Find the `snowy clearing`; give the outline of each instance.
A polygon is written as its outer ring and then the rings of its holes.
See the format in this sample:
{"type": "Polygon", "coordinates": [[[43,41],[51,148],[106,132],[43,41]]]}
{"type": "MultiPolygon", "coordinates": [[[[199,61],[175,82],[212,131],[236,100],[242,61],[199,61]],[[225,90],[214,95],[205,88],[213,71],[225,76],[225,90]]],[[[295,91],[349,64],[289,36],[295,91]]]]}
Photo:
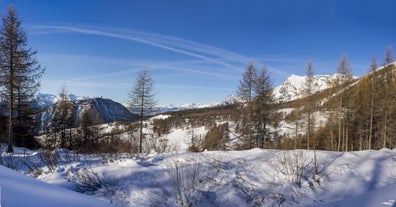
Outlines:
{"type": "MultiPolygon", "coordinates": [[[[198,153],[156,154],[136,157],[126,154],[86,155],[78,155],[71,152],[59,150],[55,153],[60,157],[52,170],[46,161],[38,161],[37,156],[42,152],[24,151],[24,161],[35,167],[31,168],[16,163],[22,162],[22,156],[15,154],[13,158],[20,171],[30,175],[34,175],[39,179],[53,185],[49,185],[4,168],[0,168],[1,177],[0,182],[3,193],[3,206],[52,206],[60,204],[64,206],[109,206],[103,202],[69,190],[80,191],[108,202],[115,206],[272,206],[395,206],[396,194],[396,150],[383,149],[378,151],[340,152],[317,151],[318,174],[314,174],[315,168],[313,160],[314,151],[298,150],[288,151],[253,149],[246,151],[231,151],[225,152],[215,151],[198,153]],[[87,186],[87,180],[90,185],[94,183],[99,185],[87,186]],[[24,199],[15,199],[20,197],[21,191],[24,199]]],[[[10,157],[3,156],[3,164],[10,157]]]]}
{"type": "Polygon", "coordinates": [[[46,206],[69,207],[108,207],[112,205],[105,201],[102,201],[98,199],[66,189],[52,185],[24,175],[0,165],[1,206],[6,207],[42,207],[46,206]]]}

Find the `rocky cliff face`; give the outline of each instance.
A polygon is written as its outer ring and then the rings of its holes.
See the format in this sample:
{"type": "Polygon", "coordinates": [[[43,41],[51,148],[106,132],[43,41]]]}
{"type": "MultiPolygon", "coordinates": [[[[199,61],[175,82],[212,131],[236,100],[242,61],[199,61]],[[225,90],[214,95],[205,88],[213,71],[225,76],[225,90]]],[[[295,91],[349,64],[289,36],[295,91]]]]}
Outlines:
{"type": "Polygon", "coordinates": [[[138,116],[134,114],[121,104],[113,101],[109,99],[99,98],[91,98],[93,99],[79,100],[74,102],[73,110],[76,116],[74,116],[80,118],[83,112],[86,110],[95,115],[98,120],[97,121],[101,123],[109,123],[117,121],[132,121],[137,120],[138,116]]]}

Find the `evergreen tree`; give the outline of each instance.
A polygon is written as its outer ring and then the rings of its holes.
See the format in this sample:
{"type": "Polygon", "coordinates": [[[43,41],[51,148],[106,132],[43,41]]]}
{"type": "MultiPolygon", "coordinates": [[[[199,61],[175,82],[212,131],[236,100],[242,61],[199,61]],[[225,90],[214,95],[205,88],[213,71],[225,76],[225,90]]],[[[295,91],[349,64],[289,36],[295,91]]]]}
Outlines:
{"type": "Polygon", "coordinates": [[[8,147],[7,152],[13,152],[13,148],[12,146],[16,139],[22,137],[33,137],[32,133],[35,132],[27,126],[34,126],[34,116],[30,101],[36,92],[40,84],[39,81],[44,71],[44,70],[38,63],[34,57],[36,52],[27,46],[27,39],[26,34],[21,27],[21,23],[15,11],[14,7],[8,7],[8,13],[2,17],[2,24],[0,30],[0,83],[3,97],[5,98],[8,104],[8,140],[7,138],[8,147]],[[23,128],[24,133],[20,133],[23,128]],[[19,129],[17,134],[16,127],[19,129]]]}
{"type": "Polygon", "coordinates": [[[138,76],[134,85],[129,95],[130,99],[130,104],[133,110],[139,114],[139,153],[143,152],[142,145],[143,147],[143,140],[144,136],[143,131],[143,121],[145,116],[152,112],[156,104],[156,101],[154,97],[153,88],[153,82],[148,70],[146,67],[138,76]]]}

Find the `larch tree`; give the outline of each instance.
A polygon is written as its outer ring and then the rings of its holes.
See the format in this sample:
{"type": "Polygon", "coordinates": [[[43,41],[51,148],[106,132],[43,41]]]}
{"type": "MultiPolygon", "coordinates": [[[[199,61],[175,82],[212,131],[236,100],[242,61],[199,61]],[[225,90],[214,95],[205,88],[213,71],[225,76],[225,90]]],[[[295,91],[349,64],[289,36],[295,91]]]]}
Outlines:
{"type": "Polygon", "coordinates": [[[306,130],[307,146],[308,151],[310,148],[310,144],[312,141],[313,136],[313,132],[315,125],[313,117],[313,113],[315,104],[314,102],[313,95],[313,85],[314,73],[313,68],[312,61],[308,61],[306,67],[306,73],[304,86],[304,94],[306,102],[305,103],[305,109],[307,117],[307,126],[306,130]]]}
{"type": "Polygon", "coordinates": [[[269,129],[271,117],[273,110],[273,104],[274,100],[273,91],[273,85],[267,70],[266,66],[264,65],[261,70],[261,71],[257,73],[253,89],[255,94],[257,95],[254,102],[254,117],[256,132],[256,147],[264,148],[266,142],[269,138],[269,129]]]}
{"type": "MultiPolygon", "coordinates": [[[[67,94],[65,87],[62,87],[62,88],[59,94],[60,100],[55,104],[54,109],[55,109],[53,115],[52,119],[51,124],[56,136],[57,132],[60,132],[60,147],[65,149],[67,140],[66,139],[66,130],[69,129],[69,132],[68,147],[71,147],[72,142],[70,133],[72,124],[74,120],[73,119],[73,104],[70,100],[67,94]]],[[[55,140],[57,139],[55,136],[55,140]]]]}
{"type": "MultiPolygon", "coordinates": [[[[13,143],[15,143],[15,138],[20,138],[19,134],[19,130],[17,134],[16,127],[20,127],[22,126],[27,128],[26,133],[32,134],[34,131],[26,127],[34,125],[34,115],[31,109],[30,101],[40,86],[40,79],[44,72],[44,69],[35,58],[36,52],[27,46],[27,36],[21,26],[21,22],[13,6],[10,6],[6,15],[2,17],[2,24],[0,30],[0,81],[1,91],[3,96],[7,102],[8,118],[8,134],[7,143],[8,145],[7,152],[13,152],[13,143]]],[[[28,135],[23,134],[23,138],[28,135]]]]}
{"type": "Polygon", "coordinates": [[[369,125],[368,144],[368,149],[372,149],[373,133],[373,125],[375,109],[374,107],[376,106],[375,104],[376,98],[377,76],[376,72],[377,66],[377,62],[375,57],[372,57],[372,61],[370,66],[369,71],[371,74],[369,82],[370,86],[369,91],[370,89],[370,121],[369,125]]]}
{"type": "Polygon", "coordinates": [[[383,65],[387,65],[393,62],[394,60],[392,55],[393,51],[392,46],[389,45],[389,47],[388,45],[385,52],[384,61],[383,65]]]}
{"type": "Polygon", "coordinates": [[[308,151],[310,148],[310,144],[312,141],[314,153],[314,170],[315,172],[313,176],[315,177],[318,173],[318,166],[316,152],[316,138],[314,134],[315,134],[315,120],[314,116],[315,106],[316,104],[313,96],[314,92],[313,93],[314,87],[314,74],[313,65],[311,60],[310,59],[307,63],[306,67],[306,71],[304,87],[305,104],[305,108],[307,119],[306,127],[307,147],[308,151]]]}
{"type": "MultiPolygon", "coordinates": [[[[394,95],[394,89],[393,91],[394,83],[394,77],[393,70],[385,70],[385,74],[383,75],[382,88],[381,92],[383,93],[383,99],[381,100],[380,107],[383,113],[382,114],[382,126],[382,145],[378,146],[378,147],[382,148],[386,148],[387,141],[390,131],[391,119],[393,107],[394,95]]],[[[389,46],[386,48],[383,65],[385,67],[391,67],[388,65],[394,61],[394,60],[392,56],[392,48],[393,47],[389,46]]]]}
{"type": "Polygon", "coordinates": [[[142,71],[141,71],[136,80],[132,89],[129,94],[130,99],[129,103],[135,113],[139,114],[139,153],[143,153],[143,141],[144,137],[143,130],[143,120],[148,114],[152,112],[157,102],[155,95],[153,91],[153,81],[151,75],[150,75],[147,67],[142,71]]]}
{"type": "Polygon", "coordinates": [[[348,132],[349,134],[348,128],[349,122],[348,124],[349,113],[348,109],[349,99],[348,88],[348,84],[352,78],[351,67],[347,59],[346,55],[342,55],[337,66],[336,71],[338,73],[338,77],[336,83],[339,88],[340,94],[339,92],[338,113],[338,138],[337,149],[338,151],[343,150],[348,151],[348,132]]]}
{"type": "Polygon", "coordinates": [[[256,95],[255,91],[255,87],[257,76],[257,70],[254,64],[253,63],[249,63],[244,71],[242,79],[239,81],[239,85],[237,93],[239,97],[241,97],[248,110],[247,113],[247,122],[246,120],[247,126],[246,124],[247,130],[247,135],[248,147],[252,149],[252,118],[253,104],[252,102],[256,95]]]}
{"type": "Polygon", "coordinates": [[[94,151],[97,137],[95,137],[96,133],[96,129],[94,127],[95,124],[97,124],[98,117],[95,113],[91,108],[90,108],[83,110],[80,118],[79,129],[81,135],[82,136],[78,138],[76,147],[83,151],[88,152],[92,152],[94,151]]]}

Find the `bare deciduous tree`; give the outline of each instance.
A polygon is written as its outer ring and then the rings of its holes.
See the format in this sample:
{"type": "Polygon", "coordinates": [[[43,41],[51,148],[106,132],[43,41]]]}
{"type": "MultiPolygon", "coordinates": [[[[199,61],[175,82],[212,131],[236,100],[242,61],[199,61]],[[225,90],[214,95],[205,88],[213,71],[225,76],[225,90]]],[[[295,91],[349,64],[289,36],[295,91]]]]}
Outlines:
{"type": "Polygon", "coordinates": [[[393,62],[394,60],[392,54],[392,50],[393,52],[392,46],[389,45],[386,49],[384,58],[384,62],[383,65],[387,65],[393,62]]]}
{"type": "MultiPolygon", "coordinates": [[[[68,127],[70,132],[73,121],[73,105],[68,96],[65,87],[62,87],[62,88],[59,94],[60,98],[59,102],[56,103],[54,107],[55,107],[54,113],[51,121],[52,123],[51,124],[56,136],[57,132],[60,131],[60,147],[65,149],[66,145],[66,130],[68,127]]],[[[70,148],[72,143],[71,139],[71,135],[70,133],[68,147],[70,148]]],[[[57,137],[54,138],[57,139],[57,137]]]]}
{"type": "MultiPolygon", "coordinates": [[[[30,100],[34,95],[40,85],[39,81],[44,72],[44,70],[34,57],[36,52],[27,46],[27,39],[26,34],[21,27],[21,23],[15,11],[14,7],[10,6],[6,15],[2,17],[2,24],[0,30],[0,82],[3,98],[4,96],[8,104],[8,141],[8,152],[13,152],[13,142],[15,142],[15,126],[17,123],[26,126],[33,125],[33,120],[31,111],[27,110],[25,106],[29,105],[30,100]]],[[[28,129],[28,133],[33,133],[33,130],[28,129]]]]}
{"type": "Polygon", "coordinates": [[[246,105],[247,105],[248,110],[247,119],[247,127],[248,133],[247,131],[248,136],[247,139],[249,143],[248,145],[250,149],[252,146],[252,101],[255,96],[256,95],[254,90],[256,81],[257,73],[256,67],[255,67],[253,63],[249,63],[244,72],[243,75],[242,79],[240,80],[238,89],[237,94],[244,100],[246,105]]]}
{"type": "Polygon", "coordinates": [[[153,91],[153,82],[147,67],[142,71],[141,71],[129,95],[130,100],[129,104],[130,104],[134,112],[138,113],[140,121],[139,130],[139,153],[142,153],[143,140],[144,136],[143,131],[143,123],[144,117],[148,114],[153,111],[157,101],[155,99],[153,91]]]}
{"type": "Polygon", "coordinates": [[[347,151],[348,150],[349,124],[349,110],[348,105],[349,99],[348,88],[348,84],[352,78],[351,67],[347,59],[346,55],[343,55],[340,59],[339,63],[336,70],[338,74],[338,79],[337,77],[336,83],[340,90],[338,110],[338,142],[337,149],[338,151],[343,150],[347,151]]]}
{"type": "Polygon", "coordinates": [[[308,61],[306,67],[306,72],[304,88],[304,93],[306,100],[305,108],[307,116],[307,126],[306,130],[307,142],[307,148],[309,151],[310,147],[310,142],[312,142],[313,132],[315,125],[313,117],[313,111],[315,103],[314,104],[313,95],[313,83],[314,73],[312,63],[312,61],[308,61]]]}

